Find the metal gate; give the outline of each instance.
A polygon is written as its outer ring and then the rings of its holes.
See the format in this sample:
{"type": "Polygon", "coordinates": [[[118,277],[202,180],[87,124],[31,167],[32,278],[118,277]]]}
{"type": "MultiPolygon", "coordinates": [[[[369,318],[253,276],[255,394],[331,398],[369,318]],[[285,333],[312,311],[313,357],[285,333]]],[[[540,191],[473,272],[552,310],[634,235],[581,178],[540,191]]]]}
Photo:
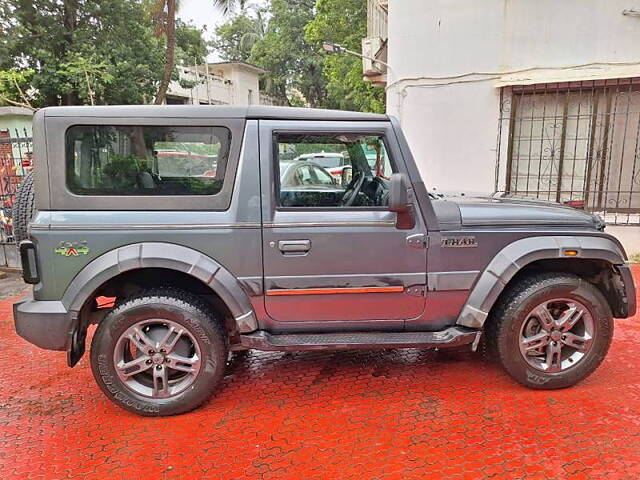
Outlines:
{"type": "Polygon", "coordinates": [[[32,139],[28,135],[26,129],[5,129],[0,126],[0,267],[20,267],[13,232],[12,206],[15,200],[16,189],[25,173],[32,168],[32,139]]]}
{"type": "Polygon", "coordinates": [[[522,196],[561,202],[599,214],[610,224],[629,225],[640,225],[640,78],[559,83],[512,87],[504,92],[506,98],[501,107],[498,152],[507,152],[506,181],[506,192],[522,196]]]}

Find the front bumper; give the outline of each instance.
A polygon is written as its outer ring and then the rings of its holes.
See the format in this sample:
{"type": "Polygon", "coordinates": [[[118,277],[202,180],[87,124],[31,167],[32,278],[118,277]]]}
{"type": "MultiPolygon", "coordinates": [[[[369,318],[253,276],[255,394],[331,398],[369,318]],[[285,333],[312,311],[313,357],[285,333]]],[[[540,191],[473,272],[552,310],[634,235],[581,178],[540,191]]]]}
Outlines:
{"type": "Polygon", "coordinates": [[[64,351],[68,349],[73,328],[73,321],[72,317],[60,301],[37,301],[30,298],[26,299],[14,304],[13,308],[14,320],[16,331],[22,338],[43,349],[64,351]]]}
{"type": "Polygon", "coordinates": [[[626,314],[626,318],[634,316],[636,314],[637,304],[636,291],[632,272],[629,264],[625,264],[617,267],[624,285],[624,295],[626,299],[627,310],[626,314]]]}

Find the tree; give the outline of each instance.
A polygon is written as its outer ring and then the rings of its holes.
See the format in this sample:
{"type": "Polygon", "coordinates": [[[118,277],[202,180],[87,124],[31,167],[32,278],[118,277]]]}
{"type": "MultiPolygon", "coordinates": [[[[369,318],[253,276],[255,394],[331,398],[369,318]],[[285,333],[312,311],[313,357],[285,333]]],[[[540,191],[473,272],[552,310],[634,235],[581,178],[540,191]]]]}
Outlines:
{"type": "MultiPolygon", "coordinates": [[[[357,57],[346,55],[332,55],[324,54],[324,74],[327,80],[326,91],[326,96],[323,102],[324,107],[359,111],[384,112],[385,108],[384,98],[385,94],[383,89],[373,87],[362,79],[362,61],[357,57]]],[[[316,4],[316,16],[305,26],[305,39],[319,50],[323,42],[335,43],[355,51],[359,51],[361,47],[361,41],[366,35],[366,2],[362,0],[318,0],[316,4]]]]}
{"type": "Polygon", "coordinates": [[[176,62],[179,64],[200,64],[205,62],[208,52],[208,46],[207,42],[203,37],[203,32],[198,28],[190,24],[185,23],[178,19],[176,22],[176,62]]]}
{"type": "MultiPolygon", "coordinates": [[[[86,0],[4,0],[0,5],[0,71],[21,74],[29,83],[19,84],[33,107],[64,104],[103,103],[145,103],[156,91],[162,69],[162,46],[154,37],[143,0],[108,0],[97,2],[86,0]]],[[[17,100],[15,89],[8,99],[13,101],[17,100]]]]}
{"type": "Polygon", "coordinates": [[[314,47],[305,41],[304,34],[305,25],[313,19],[315,0],[272,0],[269,10],[270,18],[264,37],[257,41],[252,49],[249,61],[267,70],[263,82],[266,92],[284,103],[291,104],[297,103],[298,92],[309,106],[314,107],[321,104],[325,91],[325,81],[322,70],[323,66],[323,58],[314,47]]]}
{"type": "MultiPolygon", "coordinates": [[[[156,26],[156,35],[161,38],[165,39],[166,48],[163,72],[158,90],[154,101],[155,105],[164,103],[166,97],[166,93],[174,71],[175,65],[176,31],[176,13],[179,7],[179,0],[155,0],[153,8],[153,19],[156,26]]],[[[237,6],[243,8],[246,0],[212,0],[214,5],[222,10],[225,15],[229,13],[237,6]]]]}
{"type": "Polygon", "coordinates": [[[215,51],[219,54],[220,58],[226,61],[237,62],[245,62],[249,60],[254,45],[263,38],[266,32],[266,26],[264,20],[264,13],[261,9],[257,9],[254,15],[244,14],[236,16],[226,23],[216,28],[216,35],[211,44],[215,51]]]}
{"type": "Polygon", "coordinates": [[[222,10],[224,15],[226,16],[230,14],[238,8],[241,10],[246,6],[246,0],[213,0],[213,5],[218,8],[222,10]]]}
{"type": "MultiPolygon", "coordinates": [[[[155,36],[150,6],[157,0],[105,0],[98,2],[87,0],[5,0],[0,3],[0,104],[25,104],[24,95],[33,108],[50,105],[103,104],[133,104],[148,103],[155,97],[161,80],[166,57],[163,41],[155,36]],[[11,78],[16,79],[22,95],[11,78]]],[[[189,62],[205,60],[208,48],[199,28],[176,21],[175,28],[176,43],[175,52],[176,59],[189,62]]]]}
{"type": "Polygon", "coordinates": [[[5,105],[17,106],[35,110],[31,103],[31,96],[28,91],[31,79],[34,73],[32,69],[24,70],[11,69],[6,71],[0,71],[0,105],[5,105]]]}
{"type": "Polygon", "coordinates": [[[163,72],[156,96],[154,102],[157,105],[164,103],[167,91],[175,65],[175,48],[176,36],[175,32],[176,18],[176,12],[178,7],[177,0],[156,0],[152,13],[154,22],[156,27],[155,32],[158,37],[165,39],[166,47],[163,72]]]}
{"type": "Polygon", "coordinates": [[[106,62],[80,56],[71,57],[66,63],[61,63],[58,72],[65,80],[64,83],[66,91],[73,91],[77,92],[78,98],[84,103],[95,105],[96,97],[100,95],[104,96],[104,91],[100,92],[96,89],[102,88],[103,89],[107,88],[109,83],[113,80],[113,76],[108,72],[108,66],[106,62]]]}

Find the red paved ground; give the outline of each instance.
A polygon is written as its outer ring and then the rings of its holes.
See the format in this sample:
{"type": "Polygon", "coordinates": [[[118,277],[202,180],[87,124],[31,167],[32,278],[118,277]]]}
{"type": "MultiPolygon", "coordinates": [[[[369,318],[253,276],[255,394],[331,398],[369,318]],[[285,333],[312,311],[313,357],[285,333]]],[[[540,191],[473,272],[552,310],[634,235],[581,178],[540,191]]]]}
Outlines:
{"type": "Polygon", "coordinates": [[[568,390],[548,392],[527,390],[511,381],[498,367],[469,354],[404,351],[279,354],[254,353],[233,368],[218,396],[195,412],[178,417],[151,419],[130,415],[109,403],[94,384],[86,356],[76,369],[66,368],[64,353],[42,351],[18,338],[13,331],[9,301],[0,303],[0,479],[53,478],[108,478],[115,479],[180,478],[289,478],[293,479],[430,478],[640,478],[640,318],[618,321],[612,349],[601,368],[584,383],[568,390]]]}

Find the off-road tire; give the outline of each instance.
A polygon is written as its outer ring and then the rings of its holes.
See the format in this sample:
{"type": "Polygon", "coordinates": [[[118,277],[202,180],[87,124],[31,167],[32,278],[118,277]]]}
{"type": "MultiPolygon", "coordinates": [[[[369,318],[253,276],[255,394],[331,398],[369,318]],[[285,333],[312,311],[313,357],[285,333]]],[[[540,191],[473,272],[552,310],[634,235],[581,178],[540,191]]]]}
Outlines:
{"type": "Polygon", "coordinates": [[[98,385],[108,398],[117,405],[131,412],[144,416],[167,416],[180,414],[193,410],[209,399],[218,386],[224,375],[228,354],[228,340],[224,329],[211,307],[199,297],[184,291],[167,287],[146,290],[133,297],[126,299],[112,310],[99,325],[93,337],[91,348],[91,365],[94,377],[98,385]],[[202,355],[200,371],[190,387],[170,398],[150,398],[132,391],[124,385],[118,376],[113,361],[116,344],[122,333],[137,322],[149,318],[168,319],[185,327],[195,337],[202,355]]]}
{"type": "Polygon", "coordinates": [[[17,189],[12,210],[13,231],[16,244],[28,238],[27,229],[29,223],[33,217],[35,212],[34,189],[34,182],[33,171],[26,173],[17,189]]]}
{"type": "Polygon", "coordinates": [[[503,295],[487,323],[486,332],[486,344],[490,358],[496,358],[510,375],[521,384],[534,389],[558,389],[573,386],[594,372],[607,354],[613,335],[613,321],[611,309],[603,294],[592,284],[575,275],[564,273],[542,273],[523,278],[503,295]],[[577,364],[557,373],[547,373],[534,368],[526,362],[519,350],[519,336],[522,325],[530,311],[537,305],[549,298],[563,298],[574,299],[586,306],[594,321],[595,331],[592,347],[577,364]]]}

